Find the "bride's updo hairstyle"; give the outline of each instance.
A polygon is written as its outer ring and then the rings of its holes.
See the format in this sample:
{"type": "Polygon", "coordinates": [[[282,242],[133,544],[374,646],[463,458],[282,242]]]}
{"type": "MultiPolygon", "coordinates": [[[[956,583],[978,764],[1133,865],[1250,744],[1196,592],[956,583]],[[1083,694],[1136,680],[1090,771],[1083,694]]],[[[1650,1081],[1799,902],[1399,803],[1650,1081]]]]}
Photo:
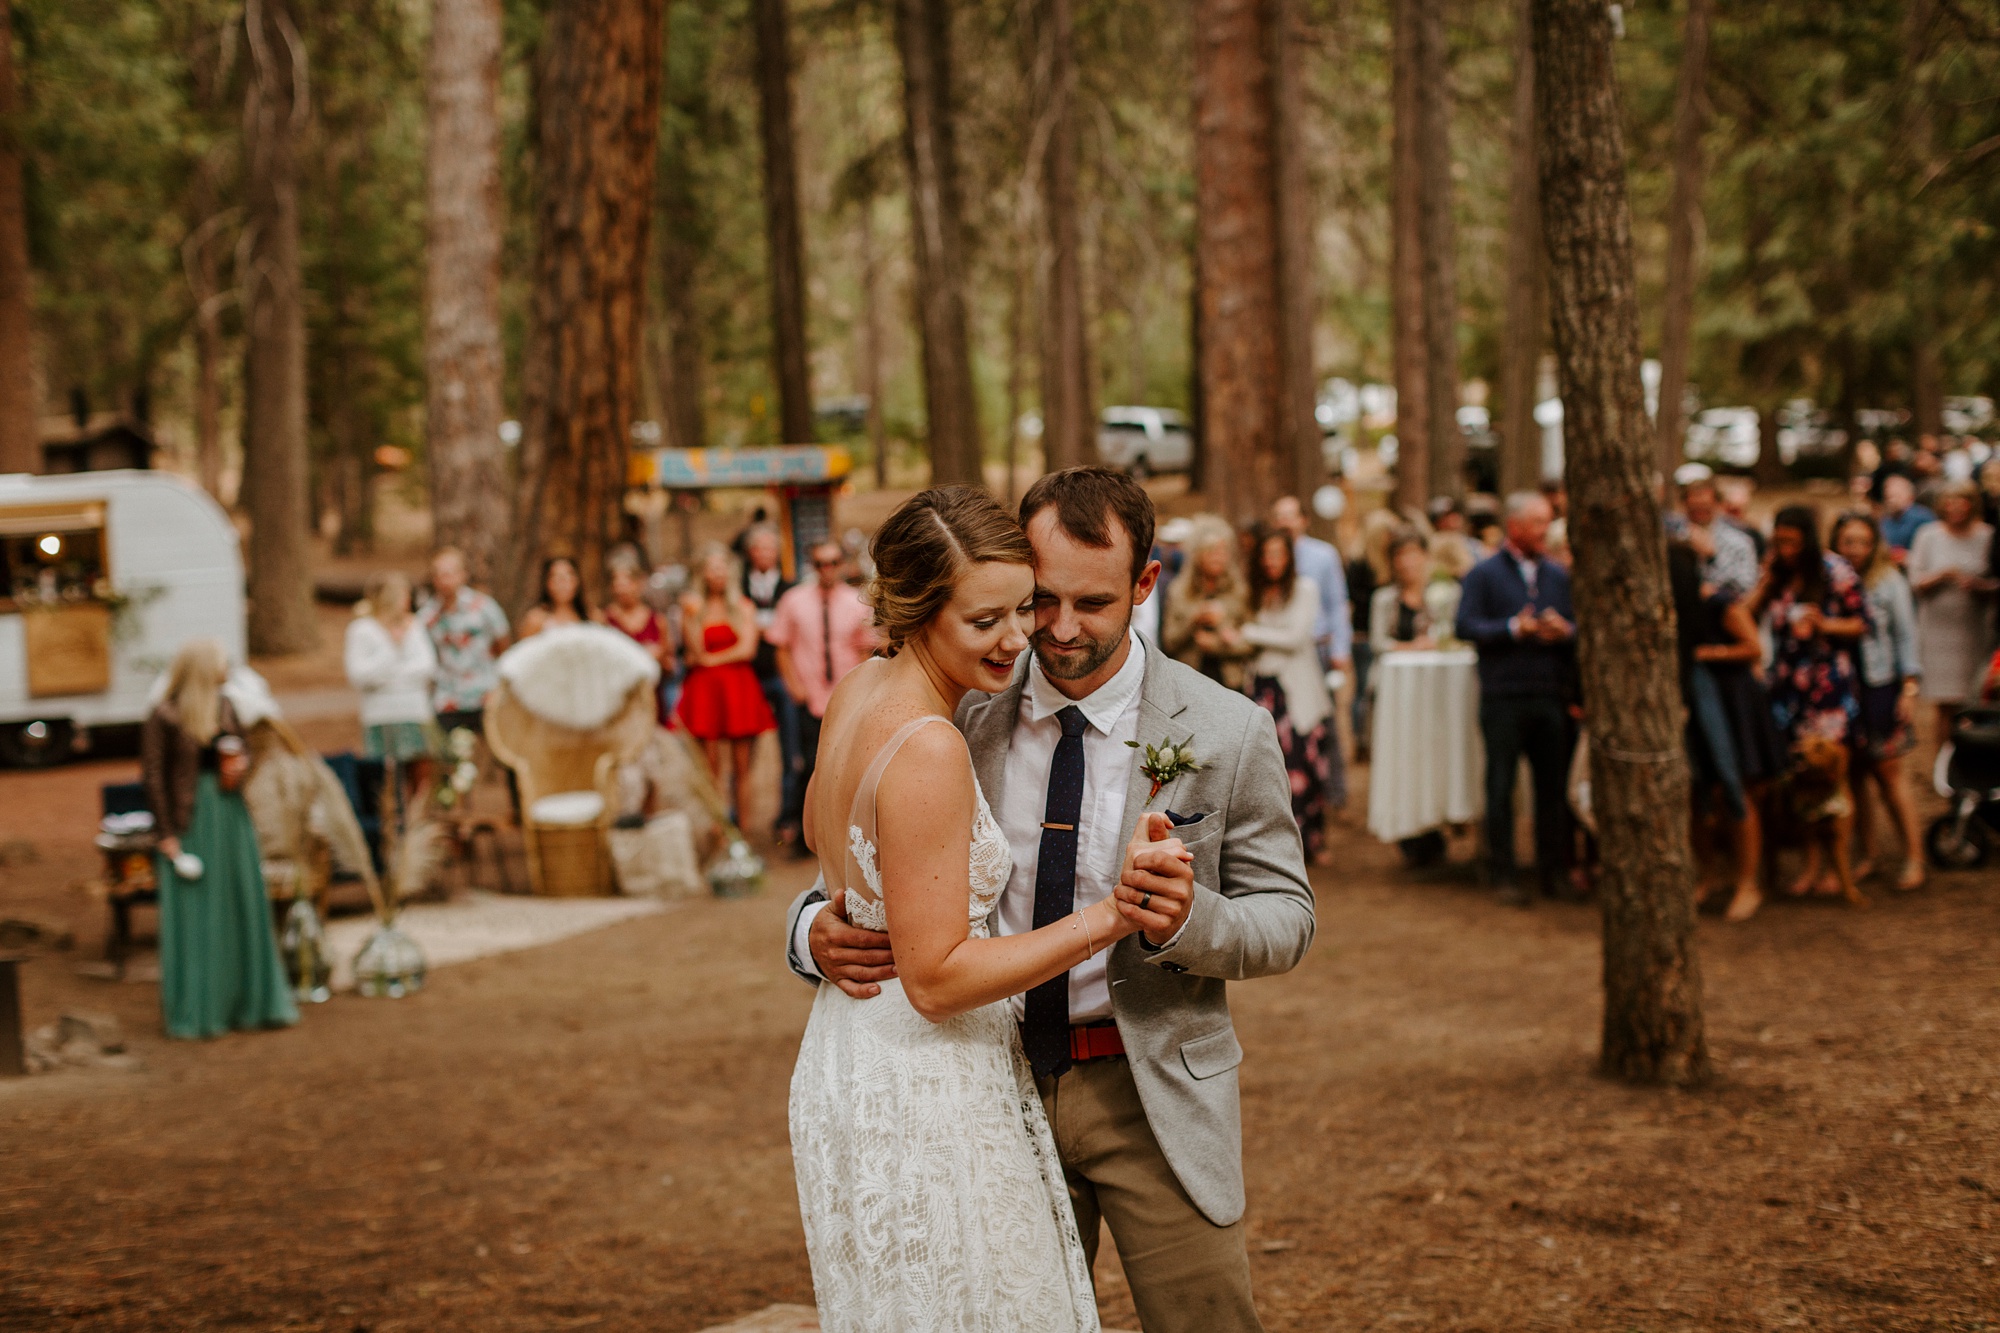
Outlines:
{"type": "Polygon", "coordinates": [[[927,488],[900,506],[878,531],[872,549],[875,571],[870,594],[876,625],[885,640],[884,655],[893,657],[909,638],[921,631],[950,600],[958,580],[972,565],[993,562],[1033,565],[1033,549],[1018,522],[983,489],[963,484],[927,488]]]}

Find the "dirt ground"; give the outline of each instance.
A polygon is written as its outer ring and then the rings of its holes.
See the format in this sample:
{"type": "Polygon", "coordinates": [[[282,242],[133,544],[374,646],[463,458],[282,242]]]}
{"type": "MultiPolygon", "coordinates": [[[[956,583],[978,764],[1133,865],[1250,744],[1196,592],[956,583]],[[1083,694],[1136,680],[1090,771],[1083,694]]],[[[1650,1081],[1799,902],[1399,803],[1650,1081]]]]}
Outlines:
{"type": "MultiPolygon", "coordinates": [[[[1702,926],[1715,1085],[1695,1093],[1634,1090],[1596,1078],[1597,922],[1589,907],[1498,908],[1460,872],[1419,879],[1363,834],[1347,836],[1338,870],[1318,873],[1320,937],[1295,974],[1233,989],[1241,1037],[1251,1245],[1260,1300],[1271,1329],[1973,1329],[1999,1326],[2000,963],[1992,946],[2000,889],[1991,873],[1947,877],[1868,912],[1781,902],[1747,927],[1702,926]]],[[[421,996],[399,1002],[336,998],[293,1030],[188,1046],[159,1036],[154,986],[78,974],[97,948],[97,907],[60,889],[106,764],[0,777],[0,828],[45,850],[41,861],[6,868],[0,915],[66,921],[79,935],[71,951],[38,950],[22,972],[30,1025],[79,1008],[120,1016],[143,1069],[74,1071],[0,1083],[0,1329],[693,1330],[811,1292],[786,1150],[786,1081],[811,994],[781,966],[781,914],[802,873],[784,866],[760,899],[701,903],[538,950],[439,971],[421,996]]],[[[1106,1323],[1136,1328],[1127,1297],[1106,1265],[1106,1323]]]]}
{"type": "MultiPolygon", "coordinates": [[[[1992,871],[1946,875],[1908,898],[1877,885],[1875,910],[1779,901],[1746,927],[1701,926],[1714,1083],[1694,1093],[1631,1089],[1596,1077],[1598,918],[1588,906],[1500,909],[1461,867],[1418,876],[1361,831],[1346,831],[1333,870],[1317,871],[1317,945],[1296,973],[1232,988],[1240,1035],[1252,1269],[1271,1330],[2000,1330],[2000,952],[1993,947],[2000,881],[1992,871]]],[[[141,1066],[0,1080],[0,1330],[295,1329],[347,1333],[435,1330],[696,1330],[777,1303],[812,1299],[786,1143],[785,1090],[811,993],[782,967],[782,912],[806,875],[782,864],[759,899],[701,902],[537,950],[439,970],[421,995],[398,1002],[336,997],[291,1030],[190,1045],[165,1040],[145,956],[123,984],[102,975],[103,906],[72,886],[91,875],[97,784],[130,777],[133,761],[110,758],[42,774],[0,773],[0,917],[41,921],[73,942],[29,946],[21,984],[29,1027],[74,1010],[115,1014],[141,1066]]],[[[332,696],[337,650],[263,665],[314,745],[351,746],[357,729],[332,696]]],[[[1098,1275],[1107,1326],[1138,1326],[1108,1247],[1098,1275]]]]}

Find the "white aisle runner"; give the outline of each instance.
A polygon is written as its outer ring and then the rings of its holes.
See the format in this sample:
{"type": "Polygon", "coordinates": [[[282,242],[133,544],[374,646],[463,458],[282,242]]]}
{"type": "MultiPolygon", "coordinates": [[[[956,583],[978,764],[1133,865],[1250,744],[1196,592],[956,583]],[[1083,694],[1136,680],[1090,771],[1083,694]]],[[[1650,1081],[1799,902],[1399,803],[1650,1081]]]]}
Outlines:
{"type": "MultiPolygon", "coordinates": [[[[421,946],[431,969],[539,946],[668,909],[669,904],[651,898],[545,898],[495,894],[476,891],[447,903],[417,903],[403,909],[397,924],[421,946]]],[[[352,967],[356,955],[377,927],[374,915],[333,920],[325,925],[329,953],[334,962],[333,989],[350,991],[354,983],[352,967]]]]}

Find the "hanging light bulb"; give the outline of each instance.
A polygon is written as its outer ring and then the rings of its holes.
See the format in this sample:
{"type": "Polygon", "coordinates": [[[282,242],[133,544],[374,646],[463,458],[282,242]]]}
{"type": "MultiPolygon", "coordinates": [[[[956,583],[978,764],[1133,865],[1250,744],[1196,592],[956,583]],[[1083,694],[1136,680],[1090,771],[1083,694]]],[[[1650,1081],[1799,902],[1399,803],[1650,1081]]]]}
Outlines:
{"type": "Polygon", "coordinates": [[[60,554],[62,547],[62,538],[56,534],[49,534],[41,537],[37,544],[40,551],[46,556],[53,558],[60,554]]]}

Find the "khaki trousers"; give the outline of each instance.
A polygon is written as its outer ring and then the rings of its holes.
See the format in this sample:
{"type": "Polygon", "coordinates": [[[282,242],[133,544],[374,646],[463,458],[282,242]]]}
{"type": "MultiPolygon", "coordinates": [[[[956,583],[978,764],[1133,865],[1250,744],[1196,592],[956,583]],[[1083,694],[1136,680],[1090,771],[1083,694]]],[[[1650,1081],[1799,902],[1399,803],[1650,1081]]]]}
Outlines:
{"type": "Polygon", "coordinates": [[[1216,1227],[1192,1203],[1166,1160],[1146,1118],[1127,1059],[1114,1057],[1079,1062],[1060,1077],[1037,1080],[1061,1160],[1086,1252],[1094,1266],[1101,1219],[1112,1232],[1144,1333],[1263,1333],[1253,1302],[1243,1222],[1216,1227]]]}

